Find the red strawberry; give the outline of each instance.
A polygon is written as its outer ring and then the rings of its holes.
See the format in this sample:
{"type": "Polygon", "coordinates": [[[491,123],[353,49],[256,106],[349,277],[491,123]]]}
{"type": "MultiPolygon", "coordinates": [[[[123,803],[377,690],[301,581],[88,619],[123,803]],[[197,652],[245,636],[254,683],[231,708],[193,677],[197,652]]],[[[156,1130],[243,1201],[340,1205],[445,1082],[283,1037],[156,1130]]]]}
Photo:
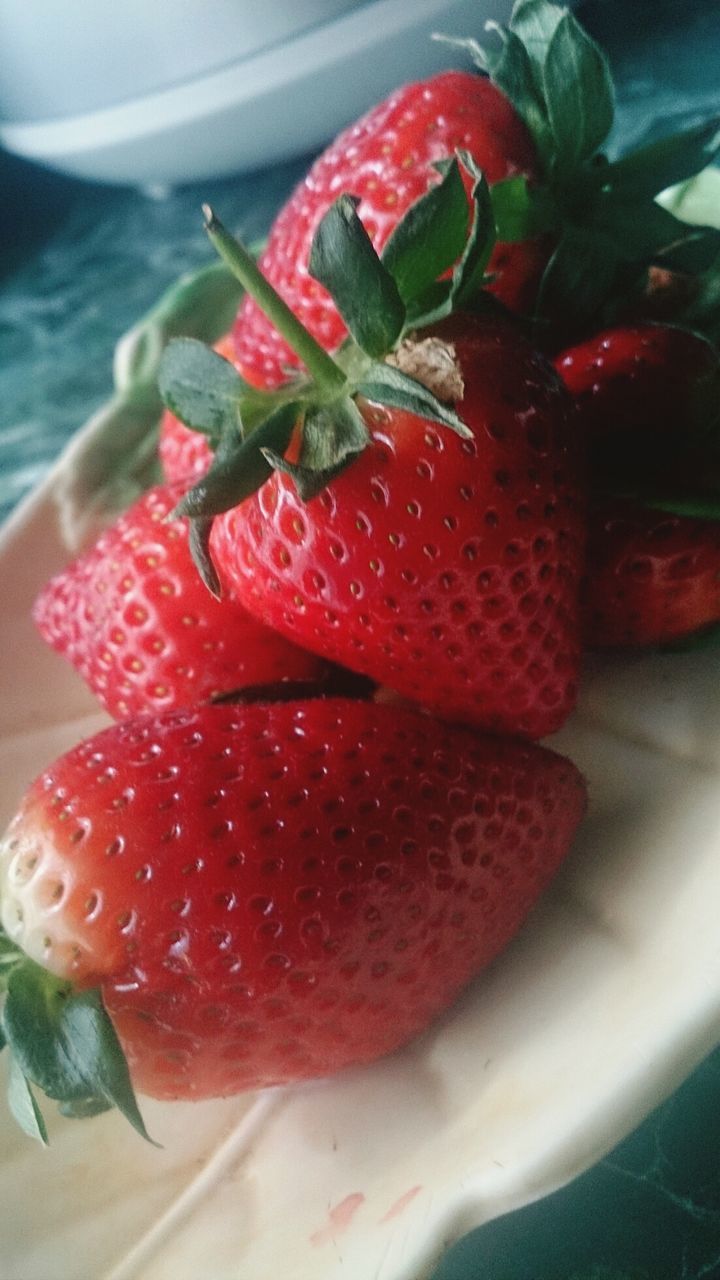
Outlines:
{"type": "Polygon", "coordinates": [[[564,350],[555,360],[555,366],[578,404],[583,427],[590,439],[603,440],[618,434],[649,432],[654,436],[671,431],[685,437],[692,428],[706,426],[711,416],[716,418],[720,384],[720,361],[714,347],[705,339],[689,331],[666,325],[640,324],[608,329],[577,345],[564,350]]]}
{"type": "MultiPolygon", "coordinates": [[[[439,178],[434,166],[460,149],[470,152],[490,183],[518,173],[536,174],[535,152],[527,130],[505,96],[487,79],[474,74],[450,71],[401,88],[342,133],[318,159],[277,217],[260,261],[261,270],[309,330],[328,351],[338,347],[347,331],[328,293],[307,273],[311,244],[321,217],[343,191],[360,197],[359,215],[379,251],[407,209],[439,178]]],[[[246,379],[258,386],[278,386],[300,361],[249,297],[242,304],[235,329],[237,361],[246,379]]],[[[497,246],[489,267],[497,276],[491,288],[507,306],[520,309],[528,300],[547,256],[536,241],[497,246]]]]}
{"type": "Polygon", "coordinates": [[[473,436],[466,441],[403,410],[360,404],[373,441],[312,503],[302,503],[290,479],[276,471],[256,495],[219,518],[213,534],[213,553],[233,592],[253,613],[289,637],[385,684],[445,717],[470,721],[493,730],[538,737],[558,729],[573,707],[580,655],[577,593],[582,564],[584,533],[577,460],[570,442],[565,394],[549,366],[506,320],[459,316],[436,329],[430,348],[450,378],[444,394],[462,395],[455,407],[473,436]]]}
{"type": "Polygon", "coordinates": [[[669,642],[689,635],[710,623],[720,621],[720,523],[673,514],[628,502],[610,501],[591,510],[589,530],[587,575],[584,604],[586,641],[594,647],[645,646],[669,642]]]}
{"type": "Polygon", "coordinates": [[[593,448],[593,483],[598,495],[590,513],[587,574],[584,592],[586,642],[593,647],[654,645],[682,638],[720,618],[720,526],[714,521],[673,514],[643,504],[642,495],[652,498],[653,490],[677,490],[686,498],[704,486],[713,466],[702,457],[703,443],[717,417],[720,386],[720,361],[713,345],[694,333],[669,325],[641,324],[609,329],[559,355],[555,365],[576,400],[579,424],[593,448]],[[637,494],[637,498],[620,500],[604,496],[604,489],[637,494]]]}
{"type": "MultiPolygon", "coordinates": [[[[201,1098],[321,1075],[389,1053],[424,1028],[510,940],[567,852],[586,803],[583,782],[571,763],[539,747],[484,738],[399,709],[337,699],[201,707],[118,724],[70,751],[34,782],[0,848],[3,924],[10,938],[53,973],[81,988],[97,985],[121,1040],[137,1088],[160,1097],[201,1098]]],[[[11,985],[5,1022],[22,1039],[34,1034],[32,1019],[22,1019],[24,984],[19,978],[11,985]]],[[[10,1036],[11,1048],[22,1065],[37,1060],[10,1036]]]]}
{"type": "MultiPolygon", "coordinates": [[[[164,476],[169,483],[185,482],[189,484],[201,478],[208,470],[213,458],[213,452],[208,438],[203,433],[188,428],[169,410],[165,410],[161,418],[158,450],[164,476]]],[[[215,345],[214,350],[229,361],[234,362],[234,346],[232,335],[228,334],[215,345]]]]}
{"type": "Polygon", "coordinates": [[[73,664],[112,716],[121,717],[152,709],[160,710],[207,698],[215,693],[252,684],[317,677],[324,665],[257,622],[237,602],[215,600],[203,586],[190,559],[186,521],[166,521],[183,490],[158,487],[148,492],[112,526],[103,532],[97,543],[47,584],[36,601],[33,616],[44,639],[73,664]]]}

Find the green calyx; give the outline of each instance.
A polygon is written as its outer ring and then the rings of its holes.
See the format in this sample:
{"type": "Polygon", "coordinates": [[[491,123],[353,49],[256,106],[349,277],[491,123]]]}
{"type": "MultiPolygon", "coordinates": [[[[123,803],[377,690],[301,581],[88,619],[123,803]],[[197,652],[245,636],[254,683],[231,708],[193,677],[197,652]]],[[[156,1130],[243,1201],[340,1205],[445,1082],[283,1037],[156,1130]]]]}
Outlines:
{"type": "Polygon", "coordinates": [[[604,150],[614,119],[614,93],[611,74],[604,53],[568,10],[548,0],[517,0],[507,27],[486,23],[490,41],[456,40],[509,99],[532,135],[540,163],[541,183],[533,184],[515,177],[491,189],[499,239],[518,241],[547,232],[555,245],[538,289],[535,318],[537,337],[548,346],[559,346],[569,336],[613,322],[631,302],[642,297],[652,265],[683,272],[704,272],[720,253],[720,234],[713,226],[691,227],[656,201],[662,192],[704,170],[720,148],[720,117],[611,160],[604,150]]]}
{"type": "Polygon", "coordinates": [[[34,1091],[38,1089],[57,1103],[62,1115],[73,1118],[87,1118],[116,1107],[143,1138],[151,1142],[140,1113],[131,1082],[127,1062],[98,990],[76,991],[70,983],[53,976],[15,947],[0,931],[0,990],[5,992],[0,1024],[0,1046],[9,1052],[8,1103],[15,1120],[28,1135],[48,1144],[47,1128],[34,1091]]]}
{"type": "Polygon", "coordinates": [[[191,550],[207,588],[217,595],[221,589],[208,547],[213,517],[247,499],[275,470],[289,475],[303,501],[310,501],[367,447],[371,437],[357,401],[359,397],[413,413],[466,437],[470,434],[449,399],[393,363],[394,354],[411,334],[460,310],[482,305],[486,269],[495,241],[495,222],[488,185],[469,155],[461,153],[439,166],[438,181],[410,208],[379,256],[361,222],[353,196],[343,194],[322,218],[313,241],[309,273],[331,293],[350,335],[338,353],[328,354],[301,324],[262,275],[246,248],[229,234],[212,210],[205,207],[206,231],[220,255],[302,361],[306,371],[276,391],[262,392],[250,386],[227,360],[194,339],[178,339],[167,346],[160,366],[159,386],[165,405],[187,425],[206,434],[216,454],[207,475],[186,494],[173,514],[191,518],[191,550]],[[469,175],[471,218],[462,173],[469,175]]]}

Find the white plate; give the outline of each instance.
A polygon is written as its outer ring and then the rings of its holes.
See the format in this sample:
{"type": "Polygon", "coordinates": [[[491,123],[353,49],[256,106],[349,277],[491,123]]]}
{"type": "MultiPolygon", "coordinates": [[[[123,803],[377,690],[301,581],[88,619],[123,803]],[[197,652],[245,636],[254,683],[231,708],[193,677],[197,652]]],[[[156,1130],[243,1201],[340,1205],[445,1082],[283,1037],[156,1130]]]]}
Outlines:
{"type": "MultiPolygon", "coordinates": [[[[550,1192],[596,1161],[683,1079],[720,1038],[720,947],[717,924],[720,878],[720,687],[714,653],[591,663],[579,712],[555,742],[587,772],[593,807],[567,865],[515,944],[430,1032],[403,1052],[375,1066],[315,1085],[210,1104],[145,1104],[147,1122],[165,1149],[147,1147],[118,1116],[52,1123],[50,1152],[42,1152],[3,1118],[0,1122],[1,1275],[36,1280],[194,1280],[201,1273],[218,1280],[262,1280],[281,1275],[312,1280],[422,1280],[446,1244],[473,1226],[550,1192]]],[[[13,518],[0,541],[0,598],[3,602],[3,661],[0,665],[0,818],[9,818],[22,789],[50,758],[104,722],[78,678],[35,635],[28,613],[35,591],[66,557],[56,503],[102,435],[96,422],[60,461],[50,478],[13,518]]]]}
{"type": "MultiPolygon", "coordinates": [[[[115,104],[76,114],[0,124],[0,140],[7,149],[78,176],[107,182],[147,184],[154,188],[250,170],[314,149],[399,84],[458,63],[458,52],[429,38],[435,29],[453,35],[481,34],[486,17],[503,21],[510,15],[510,0],[366,0],[349,11],[239,59],[229,49],[225,65],[191,77],[179,70],[176,83],[152,92],[139,92],[132,64],[127,67],[124,98],[115,104]]],[[[137,42],[151,45],[157,38],[152,13],[142,18],[134,33],[137,42]]],[[[188,38],[181,21],[174,40],[188,38]]]]}

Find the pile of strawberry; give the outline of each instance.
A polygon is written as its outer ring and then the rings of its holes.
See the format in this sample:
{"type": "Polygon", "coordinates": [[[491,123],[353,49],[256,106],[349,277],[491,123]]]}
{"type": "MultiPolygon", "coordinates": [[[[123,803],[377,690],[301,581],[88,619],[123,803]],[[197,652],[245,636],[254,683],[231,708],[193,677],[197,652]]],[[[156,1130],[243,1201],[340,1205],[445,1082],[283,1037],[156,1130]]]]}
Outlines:
{"type": "Polygon", "coordinates": [[[11,1050],[11,1108],[28,1131],[45,1136],[34,1085],[75,1116],[117,1105],[144,1133],[132,1086],[159,1097],[205,1097],[320,1075],[388,1053],[419,1031],[508,943],[567,852],[585,807],[585,785],[574,766],[535,742],[559,729],[575,706],[583,647],[677,643],[720,620],[720,533],[713,491],[720,363],[714,340],[720,232],[684,225],[654,197],[709,164],[716,146],[717,122],[609,162],[602,150],[613,121],[612,87],[604,55],[568,12],[545,0],[518,0],[508,29],[494,28],[492,48],[465,42],[481,73],[449,72],[401,89],[344,133],[319,159],[276,219],[259,265],[206,208],[208,235],[247,291],[233,331],[215,351],[187,338],[169,344],[161,368],[163,485],[151,490],[39,596],[34,614],[43,637],[71,661],[118,723],[53,763],[29,790],[1,846],[3,1034],[11,1050]]]}

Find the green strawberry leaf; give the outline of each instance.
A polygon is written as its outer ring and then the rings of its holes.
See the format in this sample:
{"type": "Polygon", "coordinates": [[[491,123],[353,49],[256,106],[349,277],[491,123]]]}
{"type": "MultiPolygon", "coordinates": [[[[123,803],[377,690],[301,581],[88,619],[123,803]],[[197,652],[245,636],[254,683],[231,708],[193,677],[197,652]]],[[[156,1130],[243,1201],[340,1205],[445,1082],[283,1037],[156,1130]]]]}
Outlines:
{"type": "Polygon", "coordinates": [[[655,257],[658,264],[671,270],[701,277],[707,271],[715,271],[720,253],[720,232],[713,228],[694,228],[655,257]]]}
{"type": "Polygon", "coordinates": [[[8,1045],[23,1076],[36,1085],[50,1098],[63,1103],[85,1101],[90,1098],[105,1101],[117,1107],[139,1134],[150,1141],[135,1098],[126,1061],[115,1031],[97,990],[74,992],[70,984],[54,977],[31,960],[27,960],[9,973],[3,1016],[3,1026],[8,1045]]]}
{"type": "Polygon", "coordinates": [[[522,43],[528,55],[537,92],[542,98],[544,86],[544,67],[550,45],[556,30],[565,13],[563,8],[546,0],[518,0],[513,9],[510,21],[510,28],[522,43]]]}
{"type": "MultiPolygon", "coordinates": [[[[660,254],[692,238],[696,242],[699,238],[698,232],[690,229],[666,209],[651,200],[643,209],[642,218],[638,216],[638,207],[608,193],[603,193],[598,202],[592,218],[591,226],[612,239],[619,255],[623,260],[647,263],[654,261],[660,254]]],[[[720,249],[720,235],[716,247],[720,249]]]]}
{"type": "Polygon", "coordinates": [[[308,409],[305,415],[299,463],[306,469],[321,471],[330,471],[349,458],[363,451],[370,440],[370,434],[360,411],[353,400],[348,397],[326,406],[320,405],[308,409]]]}
{"type": "Polygon", "coordinates": [[[158,374],[159,390],[166,407],[188,426],[207,435],[213,443],[230,430],[241,436],[240,401],[248,386],[231,363],[200,341],[190,338],[178,338],[169,342],[163,353],[158,374]]]}
{"type": "Polygon", "coordinates": [[[648,494],[641,497],[646,506],[672,514],[713,521],[720,521],[720,497],[704,496],[677,496],[670,494],[648,494]]]}
{"type": "Polygon", "coordinates": [[[39,1106],[33,1094],[29,1081],[20,1067],[15,1057],[11,1053],[9,1063],[7,1095],[10,1112],[22,1130],[29,1136],[38,1140],[44,1145],[48,1145],[48,1137],[46,1125],[39,1106]]]}
{"type": "Polygon", "coordinates": [[[343,194],[330,208],[319,223],[312,245],[308,269],[311,276],[329,291],[351,334],[362,350],[378,360],[391,351],[401,332],[405,321],[405,307],[397,285],[386,266],[381,262],[357,213],[355,198],[343,194]]]}
{"type": "Polygon", "coordinates": [[[483,174],[468,152],[460,152],[461,162],[473,179],[471,196],[473,220],[462,256],[453,273],[450,295],[452,309],[461,309],[471,303],[482,288],[486,269],[497,237],[490,190],[483,174]]]}
{"type": "Polygon", "coordinates": [[[353,400],[347,397],[331,404],[313,406],[307,409],[304,419],[300,455],[297,463],[289,462],[270,447],[262,450],[269,465],[291,477],[302,501],[306,502],[317,496],[328,483],[339,475],[369,443],[370,435],[362,415],[353,400]]]}
{"type": "Polygon", "coordinates": [[[620,189],[624,200],[648,199],[698,174],[710,164],[720,149],[720,116],[709,121],[652,143],[608,165],[603,175],[605,187],[620,189]]]}
{"type": "Polygon", "coordinates": [[[558,221],[558,213],[548,192],[544,188],[531,187],[525,175],[516,175],[494,184],[489,188],[498,241],[509,243],[515,243],[530,239],[554,229],[558,221]]]}
{"type": "Polygon", "coordinates": [[[406,328],[409,333],[420,328],[425,328],[449,316],[452,310],[452,278],[434,282],[424,293],[408,305],[406,328]]]}
{"type": "Polygon", "coordinates": [[[597,317],[599,309],[612,288],[619,270],[619,254],[614,242],[604,235],[579,228],[568,227],[548,263],[541,279],[536,306],[536,326],[548,325],[554,330],[555,341],[580,332],[597,317]]]}
{"type": "Polygon", "coordinates": [[[443,403],[422,383],[389,364],[374,364],[356,388],[360,394],[369,400],[406,411],[427,420],[450,428],[463,438],[471,438],[472,433],[452,408],[443,403]]]}
{"type": "Polygon", "coordinates": [[[210,551],[210,540],[214,521],[214,517],[197,516],[189,519],[188,540],[188,545],[191,557],[202,581],[212,596],[219,600],[222,598],[222,585],[210,551]]]}
{"type": "Polygon", "coordinates": [[[558,23],[552,36],[543,65],[543,87],[545,102],[556,149],[555,166],[559,174],[567,173],[592,156],[608,135],[614,118],[614,92],[609,68],[605,55],[570,13],[566,12],[558,23]]]}
{"type": "Polygon", "coordinates": [[[91,1118],[97,1115],[102,1114],[112,1109],[112,1104],[101,1098],[91,1096],[81,1099],[75,1099],[57,1104],[59,1113],[66,1118],[81,1119],[91,1118]]]}
{"type": "Polygon", "coordinates": [[[423,294],[432,283],[457,261],[464,248],[468,223],[468,205],[458,163],[454,158],[446,168],[441,182],[431,187],[425,195],[411,205],[409,210],[395,228],[382,251],[381,260],[394,279],[403,302],[407,303],[423,294]]]}
{"type": "MultiPolygon", "coordinates": [[[[206,518],[215,516],[239,504],[261,487],[270,476],[272,469],[266,460],[263,450],[269,448],[281,454],[287,449],[301,406],[293,401],[279,406],[250,434],[240,442],[227,439],[218,450],[210,470],[181,500],[173,512],[174,517],[206,518]]],[[[203,530],[196,530],[197,537],[203,530]]]]}
{"type": "MultiPolygon", "coordinates": [[[[473,307],[477,302],[485,281],[485,271],[496,240],[496,232],[490,190],[484,177],[468,152],[459,151],[458,158],[473,180],[471,195],[472,220],[469,232],[464,239],[464,247],[449,280],[439,280],[429,284],[422,293],[409,302],[405,331],[424,328],[447,317],[455,311],[473,307]]],[[[467,198],[465,198],[466,218],[467,223],[467,198]]]]}
{"type": "Polygon", "coordinates": [[[546,168],[552,157],[552,137],[547,108],[543,94],[537,82],[537,71],[521,38],[513,31],[493,22],[487,22],[486,29],[495,33],[501,41],[500,49],[482,50],[482,64],[471,47],[468,51],[490,75],[493,81],[509,99],[531,134],[543,164],[546,168]]]}
{"type": "Polygon", "coordinates": [[[299,496],[303,502],[309,502],[320,493],[352,463],[352,457],[349,457],[335,467],[323,471],[304,467],[298,463],[292,463],[268,448],[263,451],[268,464],[275,470],[287,475],[293,482],[299,496]]]}

